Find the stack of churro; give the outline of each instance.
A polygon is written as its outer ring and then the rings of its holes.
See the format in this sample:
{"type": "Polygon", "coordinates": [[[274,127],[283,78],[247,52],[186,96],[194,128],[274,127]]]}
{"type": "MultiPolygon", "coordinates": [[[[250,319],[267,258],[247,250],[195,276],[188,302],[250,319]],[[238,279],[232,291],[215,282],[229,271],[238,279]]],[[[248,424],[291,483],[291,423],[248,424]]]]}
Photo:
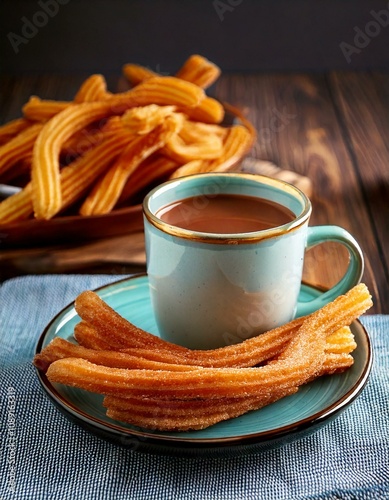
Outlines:
{"type": "Polygon", "coordinates": [[[114,311],[95,292],[85,291],[75,300],[75,308],[81,319],[74,332],[76,343],[59,338],[53,339],[34,359],[35,366],[45,372],[50,382],[60,383],[105,395],[104,403],[109,417],[141,427],[166,431],[183,431],[191,429],[202,429],[221,421],[232,418],[262,407],[298,391],[299,387],[320,376],[343,372],[353,364],[352,352],[357,348],[350,326],[353,321],[371,307],[372,301],[367,287],[362,283],[311,315],[298,319],[238,344],[207,351],[193,350],[167,342],[137,327],[114,311]]]}
{"type": "Polygon", "coordinates": [[[62,214],[70,205],[80,207],[79,212],[82,216],[107,213],[124,204],[129,204],[135,195],[156,182],[191,173],[228,170],[248,152],[254,142],[255,132],[250,123],[241,116],[241,124],[226,127],[222,126],[225,110],[221,103],[206,95],[205,91],[219,76],[221,69],[203,57],[196,55],[190,57],[174,76],[161,76],[141,66],[126,64],[122,70],[132,86],[130,90],[120,93],[112,93],[107,90],[106,81],[102,75],[93,75],[84,81],[72,102],[43,100],[33,95],[23,107],[23,117],[0,127],[0,182],[9,183],[27,174],[30,178],[21,191],[0,203],[0,225],[28,219],[33,216],[38,219],[47,220],[62,214]]]}

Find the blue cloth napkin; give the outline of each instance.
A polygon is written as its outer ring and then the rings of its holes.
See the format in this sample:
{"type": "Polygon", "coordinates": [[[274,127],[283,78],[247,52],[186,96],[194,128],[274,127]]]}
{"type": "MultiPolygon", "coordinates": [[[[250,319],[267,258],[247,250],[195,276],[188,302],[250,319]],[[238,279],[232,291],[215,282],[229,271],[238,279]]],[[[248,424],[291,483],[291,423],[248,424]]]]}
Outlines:
{"type": "Polygon", "coordinates": [[[85,289],[92,289],[120,278],[112,276],[42,276],[16,278],[6,282],[0,287],[1,445],[0,470],[0,499],[83,499],[196,499],[375,499],[389,499],[389,413],[388,408],[389,380],[389,316],[365,316],[362,321],[370,333],[375,356],[372,373],[366,388],[357,400],[334,421],[313,435],[278,449],[257,454],[226,459],[188,459],[139,453],[106,442],[66,419],[53,405],[41,389],[31,362],[38,337],[51,318],[85,289]]]}

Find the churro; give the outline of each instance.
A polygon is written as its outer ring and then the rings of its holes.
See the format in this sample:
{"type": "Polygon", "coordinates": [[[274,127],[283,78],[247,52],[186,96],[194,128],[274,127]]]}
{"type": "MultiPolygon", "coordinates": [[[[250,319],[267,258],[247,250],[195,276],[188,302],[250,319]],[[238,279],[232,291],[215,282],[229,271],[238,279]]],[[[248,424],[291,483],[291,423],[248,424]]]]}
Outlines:
{"type": "Polygon", "coordinates": [[[30,157],[36,140],[43,127],[43,124],[34,124],[27,127],[21,131],[14,137],[0,147],[0,175],[1,175],[14,166],[17,162],[30,157]]]}
{"type": "Polygon", "coordinates": [[[198,105],[205,97],[204,91],[196,85],[171,76],[158,76],[147,79],[129,91],[119,94],[114,94],[108,100],[113,104],[119,106],[124,103],[127,107],[142,106],[151,104],[155,104],[163,106],[169,105],[186,108],[193,108],[198,105]]]}
{"type": "Polygon", "coordinates": [[[163,362],[154,361],[124,352],[108,350],[101,350],[91,349],[78,345],[57,337],[46,346],[42,352],[34,357],[34,365],[41,370],[46,371],[49,365],[57,360],[70,357],[83,359],[99,365],[115,368],[162,370],[175,370],[179,371],[192,370],[196,369],[196,367],[186,365],[170,364],[163,362]]]}
{"type": "Polygon", "coordinates": [[[179,163],[193,161],[191,160],[214,159],[220,156],[223,150],[223,143],[221,138],[215,134],[208,134],[199,139],[195,143],[194,141],[188,144],[184,141],[180,134],[176,134],[169,140],[163,149],[163,153],[179,163]]]}
{"type": "MultiPolygon", "coordinates": [[[[108,131],[104,140],[99,144],[77,159],[69,165],[61,170],[60,175],[60,183],[62,195],[61,203],[57,209],[59,211],[63,210],[79,199],[88,189],[93,183],[97,176],[101,175],[115,158],[119,155],[121,151],[129,142],[129,134],[123,128],[122,131],[115,133],[108,131]]],[[[0,204],[0,219],[1,223],[9,223],[27,219],[33,211],[32,197],[33,191],[32,184],[29,183],[18,193],[4,200],[0,204]]]]}
{"type": "Polygon", "coordinates": [[[163,146],[176,131],[176,122],[169,116],[163,123],[147,134],[139,136],[130,142],[116,162],[95,186],[91,193],[85,200],[80,209],[80,214],[84,215],[101,214],[110,212],[117,202],[129,176],[141,163],[144,160],[157,150],[163,146]]]}
{"type": "MultiPolygon", "coordinates": [[[[90,330],[87,324],[83,323],[80,329],[80,324],[76,326],[74,335],[81,345],[56,337],[34,358],[34,363],[40,370],[45,371],[51,363],[59,359],[70,357],[81,358],[96,364],[116,368],[132,368],[163,370],[173,370],[184,371],[199,368],[198,366],[187,364],[179,364],[174,356],[170,357],[164,356],[163,361],[154,360],[149,358],[145,349],[119,350],[112,350],[108,344],[95,342],[95,338],[92,334],[92,341],[88,344],[94,347],[84,347],[83,343],[88,343],[90,330]]],[[[353,358],[349,354],[357,347],[349,327],[344,327],[326,339],[325,357],[322,374],[341,370],[351,362],[353,358]],[[331,337],[337,337],[335,344],[331,337]]]]}
{"type": "Polygon", "coordinates": [[[222,421],[237,417],[252,410],[256,410],[287,396],[294,394],[297,390],[296,387],[275,391],[270,394],[245,398],[225,398],[221,401],[216,401],[206,399],[181,401],[145,398],[119,398],[107,396],[103,403],[107,410],[107,414],[110,418],[148,429],[164,431],[177,431],[200,430],[222,421]]]}
{"type": "MultiPolygon", "coordinates": [[[[136,328],[130,324],[126,332],[132,343],[143,347],[129,351],[90,349],[75,345],[62,339],[54,339],[34,360],[37,367],[45,371],[50,382],[61,383],[105,395],[104,404],[110,417],[145,428],[182,431],[192,429],[202,429],[208,426],[262,407],[297,391],[299,387],[322,375],[340,372],[351,366],[353,359],[350,353],[356,347],[349,325],[372,305],[371,298],[365,285],[360,284],[315,313],[277,329],[278,333],[293,330],[294,334],[276,348],[276,355],[262,366],[209,368],[195,365],[188,362],[190,352],[197,352],[168,343],[136,328]],[[139,353],[148,351],[166,354],[164,361],[147,359],[139,353]],[[177,360],[176,355],[186,358],[182,364],[177,360]]],[[[101,307],[101,300],[91,292],[83,292],[76,301],[76,307],[79,313],[86,313],[82,324],[90,333],[96,325],[109,319],[106,328],[114,332],[118,326],[123,327],[121,318],[107,306],[101,307]],[[93,305],[94,314],[89,314],[90,298],[93,305]]],[[[215,358],[230,347],[240,350],[238,345],[207,352],[215,358]]],[[[122,332],[112,342],[121,348],[125,343],[122,332]]],[[[256,338],[269,336],[269,331],[256,338]]],[[[253,343],[254,338],[241,344],[253,343]]],[[[235,352],[236,360],[240,356],[235,352]]]]}
{"type": "Polygon", "coordinates": [[[133,108],[124,113],[122,117],[122,121],[126,128],[133,133],[142,135],[150,132],[159,125],[163,123],[166,118],[175,114],[176,108],[175,106],[160,106],[153,104],[151,105],[133,108]]]}
{"type": "MultiPolygon", "coordinates": [[[[220,68],[200,55],[194,55],[189,58],[175,75],[176,78],[192,83],[204,89],[211,85],[220,76],[220,68]]],[[[192,119],[207,123],[221,123],[225,115],[223,105],[211,97],[205,96],[197,106],[193,106],[187,107],[183,105],[182,110],[186,114],[192,119]]],[[[127,79],[134,85],[141,83],[148,79],[162,75],[140,65],[132,64],[127,64],[123,66],[123,72],[127,79]]]]}
{"type": "Polygon", "coordinates": [[[128,79],[131,84],[136,85],[142,82],[147,79],[157,76],[161,76],[159,74],[143,66],[136,64],[129,63],[124,65],[122,69],[124,76],[128,79]]]}
{"type": "Polygon", "coordinates": [[[200,55],[194,54],[188,58],[180,69],[176,74],[176,77],[189,81],[205,89],[212,85],[217,80],[221,73],[221,71],[219,67],[207,59],[200,55]]]}
{"type": "Polygon", "coordinates": [[[180,109],[192,120],[212,124],[220,124],[223,120],[225,116],[225,110],[223,106],[220,102],[213,98],[208,96],[204,96],[206,97],[196,106],[192,108],[184,107],[180,109]]]}
{"type": "Polygon", "coordinates": [[[11,139],[30,126],[32,123],[31,121],[24,118],[20,118],[13,120],[0,126],[0,145],[6,143],[11,139]]]}
{"type": "Polygon", "coordinates": [[[171,178],[175,178],[200,172],[223,171],[229,170],[246,154],[252,145],[253,137],[246,127],[241,125],[237,125],[227,129],[224,139],[221,151],[217,158],[208,161],[194,160],[197,163],[192,163],[188,157],[188,162],[175,170],[171,176],[171,178]]]}
{"type": "Polygon", "coordinates": [[[93,102],[103,100],[113,95],[107,91],[107,86],[106,81],[103,75],[98,74],[94,74],[85,80],[78,91],[74,97],[74,103],[93,102]]]}
{"type": "Polygon", "coordinates": [[[143,190],[148,186],[152,186],[159,181],[168,179],[172,172],[178,168],[179,164],[171,159],[159,154],[154,154],[143,162],[142,163],[141,168],[136,169],[129,177],[126,184],[123,189],[118,202],[119,205],[131,199],[143,190]]]}
{"type": "MultiPolygon", "coordinates": [[[[207,367],[244,367],[255,366],[270,358],[277,356],[296,333],[305,319],[299,318],[262,334],[239,343],[208,351],[204,350],[192,350],[164,341],[137,327],[122,317],[112,309],[94,292],[86,291],[78,296],[75,303],[75,307],[79,315],[89,326],[94,328],[96,337],[101,339],[114,349],[151,349],[150,353],[145,352],[144,355],[153,356],[149,359],[161,361],[168,355],[178,363],[195,365],[207,367]]],[[[331,341],[334,345],[339,344],[339,332],[338,337],[334,336],[331,341]]],[[[347,330],[342,330],[344,335],[347,330]]]]}
{"type": "Polygon", "coordinates": [[[36,96],[31,96],[28,102],[22,107],[22,111],[25,118],[31,120],[44,122],[50,119],[70,106],[71,102],[65,101],[43,100],[36,96]]]}
{"type": "Polygon", "coordinates": [[[90,326],[94,328],[96,337],[104,341],[114,349],[146,349],[145,356],[153,356],[149,359],[162,361],[169,355],[169,362],[185,363],[205,367],[246,367],[258,365],[266,359],[276,356],[298,330],[304,320],[301,318],[240,343],[208,351],[204,350],[191,350],[165,341],[137,327],[123,318],[106,304],[98,295],[90,291],[85,291],[78,296],[75,302],[75,308],[81,318],[90,326]]]}
{"type": "MultiPolygon", "coordinates": [[[[180,69],[176,72],[175,77],[193,83],[201,88],[206,89],[215,82],[222,72],[218,66],[202,56],[196,54],[189,57],[184,63],[180,69]]],[[[136,85],[152,77],[161,76],[160,74],[150,69],[140,65],[128,63],[123,66],[122,71],[131,84],[136,85]]]]}
{"type": "Polygon", "coordinates": [[[225,105],[207,95],[204,90],[220,75],[220,68],[202,56],[195,55],[188,58],[175,76],[164,76],[139,65],[124,65],[123,72],[134,86],[128,91],[113,93],[107,90],[107,84],[103,75],[93,74],[82,83],[72,101],[58,101],[32,96],[22,107],[23,117],[0,127],[0,175],[2,182],[15,180],[24,187],[20,193],[5,200],[0,205],[0,224],[8,224],[33,217],[45,221],[62,213],[77,198],[64,191],[64,181],[68,175],[74,180],[73,169],[90,162],[100,151],[99,146],[105,139],[104,132],[118,125],[111,117],[117,117],[132,135],[114,158],[123,157],[109,173],[102,168],[92,169],[98,175],[105,173],[105,180],[93,179],[82,169],[77,180],[83,188],[74,190],[86,197],[90,184],[101,184],[87,200],[79,200],[83,215],[100,214],[133,203],[139,203],[146,189],[150,189],[158,182],[167,181],[176,170],[176,177],[186,174],[229,169],[246,154],[253,143],[255,132],[251,124],[237,112],[246,134],[237,125],[227,128],[219,125],[224,117],[225,105]],[[137,156],[137,160],[131,160],[123,167],[131,155],[130,143],[138,136],[148,134],[172,116],[181,124],[167,141],[157,142],[145,154],[137,156]],[[101,201],[101,206],[96,201],[98,190],[105,193],[104,200],[111,192],[110,202],[101,201]]]}

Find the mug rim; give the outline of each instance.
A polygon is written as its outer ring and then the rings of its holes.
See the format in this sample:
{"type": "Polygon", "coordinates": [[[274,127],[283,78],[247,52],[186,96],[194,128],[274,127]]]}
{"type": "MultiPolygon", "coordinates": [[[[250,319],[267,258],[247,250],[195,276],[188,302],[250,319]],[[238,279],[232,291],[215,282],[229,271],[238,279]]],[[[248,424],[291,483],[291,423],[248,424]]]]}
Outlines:
{"type": "Polygon", "coordinates": [[[209,172],[203,173],[193,174],[166,181],[152,189],[145,197],[142,205],[143,213],[148,222],[155,227],[165,233],[176,237],[203,243],[232,244],[252,243],[287,234],[298,229],[308,221],[311,215],[312,207],[310,200],[299,188],[283,180],[259,174],[240,172],[209,172]],[[167,190],[170,186],[188,182],[197,178],[224,178],[228,177],[243,178],[264,185],[270,186],[289,193],[300,198],[303,203],[303,208],[300,214],[295,216],[293,220],[285,224],[268,229],[250,232],[240,233],[219,233],[203,232],[186,229],[167,223],[154,214],[150,207],[150,203],[154,195],[161,190],[167,190]]]}

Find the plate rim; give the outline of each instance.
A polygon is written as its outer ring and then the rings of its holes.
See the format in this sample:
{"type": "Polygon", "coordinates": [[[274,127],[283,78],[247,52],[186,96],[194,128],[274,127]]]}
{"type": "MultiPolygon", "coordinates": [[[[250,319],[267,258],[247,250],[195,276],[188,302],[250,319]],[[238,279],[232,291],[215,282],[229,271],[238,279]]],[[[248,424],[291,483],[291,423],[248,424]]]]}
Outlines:
{"type": "MultiPolygon", "coordinates": [[[[111,433],[118,437],[139,438],[146,444],[153,444],[159,446],[176,444],[183,448],[189,447],[193,448],[218,447],[218,448],[255,445],[267,443],[292,433],[297,433],[322,424],[331,419],[348,407],[360,394],[366,385],[371,371],[373,360],[372,345],[366,328],[358,318],[352,323],[357,325],[363,335],[364,344],[366,344],[366,361],[357,379],[351,388],[334,402],[325,408],[295,422],[276,428],[244,435],[219,437],[198,438],[157,434],[150,430],[122,427],[119,423],[102,421],[98,418],[93,416],[71,404],[59,393],[54,385],[47,379],[46,375],[35,367],[36,373],[41,386],[52,402],[63,409],[72,420],[80,419],[79,424],[85,423],[89,426],[95,426],[107,433],[111,433]]],[[[40,335],[36,344],[35,354],[39,353],[53,324],[62,316],[75,308],[73,300],[56,314],[46,326],[40,335]]],[[[98,293],[124,282],[147,282],[148,276],[144,273],[140,273],[111,282],[92,289],[98,293]]],[[[311,289],[321,293],[316,287],[304,284],[311,289]]]]}

